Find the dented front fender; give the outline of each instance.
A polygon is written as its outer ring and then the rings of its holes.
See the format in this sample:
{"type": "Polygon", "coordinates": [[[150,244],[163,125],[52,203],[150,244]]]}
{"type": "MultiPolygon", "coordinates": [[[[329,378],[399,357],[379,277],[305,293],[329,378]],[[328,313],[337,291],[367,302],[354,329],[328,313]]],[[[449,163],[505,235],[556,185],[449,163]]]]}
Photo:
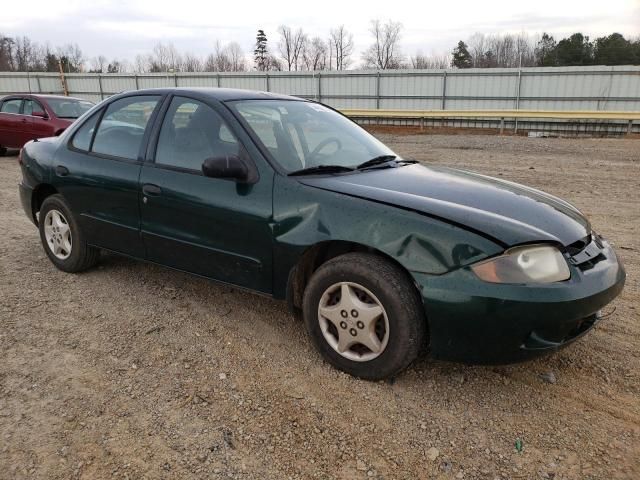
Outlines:
{"type": "Polygon", "coordinates": [[[498,253],[504,248],[491,240],[478,234],[419,213],[374,201],[325,190],[302,184],[293,178],[276,176],[274,188],[273,230],[274,244],[274,295],[283,298],[289,273],[307,249],[322,242],[333,241],[353,242],[380,251],[394,259],[410,272],[439,275],[498,253]]]}

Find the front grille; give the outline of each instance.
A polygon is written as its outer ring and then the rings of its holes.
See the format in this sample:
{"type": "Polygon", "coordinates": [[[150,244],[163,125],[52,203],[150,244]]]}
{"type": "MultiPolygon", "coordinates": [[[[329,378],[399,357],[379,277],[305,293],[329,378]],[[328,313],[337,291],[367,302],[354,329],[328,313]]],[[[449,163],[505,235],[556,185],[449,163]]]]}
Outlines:
{"type": "Polygon", "coordinates": [[[590,234],[583,238],[567,246],[566,249],[567,253],[571,256],[575,255],[579,253],[592,242],[592,235],[590,234]]]}
{"type": "Polygon", "coordinates": [[[598,263],[606,258],[603,252],[603,244],[601,239],[597,234],[593,233],[573,243],[566,247],[566,252],[569,256],[569,261],[574,265],[584,271],[591,269],[598,263]]]}

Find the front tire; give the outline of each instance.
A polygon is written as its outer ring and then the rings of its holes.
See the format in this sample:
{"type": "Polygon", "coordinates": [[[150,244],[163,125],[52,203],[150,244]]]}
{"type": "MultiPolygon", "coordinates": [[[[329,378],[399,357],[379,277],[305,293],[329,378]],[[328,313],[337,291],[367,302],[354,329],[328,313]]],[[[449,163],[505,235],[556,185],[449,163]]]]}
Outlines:
{"type": "Polygon", "coordinates": [[[335,367],[352,375],[369,380],[379,380],[395,375],[407,367],[416,358],[427,341],[427,326],[422,303],[418,293],[408,274],[390,261],[380,256],[366,253],[349,253],[335,258],[320,266],[311,278],[304,292],[303,309],[305,324],[315,346],[326,360],[335,367]]]}
{"type": "Polygon", "coordinates": [[[93,266],[98,262],[100,253],[99,249],[88,245],[84,235],[62,195],[56,194],[46,198],[41,207],[39,215],[39,228],[40,236],[45,252],[54,265],[60,270],[71,273],[81,272],[93,266]]]}

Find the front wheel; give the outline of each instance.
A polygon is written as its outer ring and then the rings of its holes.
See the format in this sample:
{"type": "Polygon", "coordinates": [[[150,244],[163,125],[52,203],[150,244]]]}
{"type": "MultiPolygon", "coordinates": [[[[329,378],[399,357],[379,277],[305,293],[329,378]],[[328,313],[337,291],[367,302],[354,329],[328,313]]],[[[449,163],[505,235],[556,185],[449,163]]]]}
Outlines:
{"type": "Polygon", "coordinates": [[[349,253],[335,258],[324,264],[313,274],[304,292],[303,308],[306,327],[316,347],[327,361],[337,368],[355,376],[370,380],[379,380],[395,375],[408,366],[418,355],[427,340],[427,330],[423,307],[419,295],[408,274],[388,260],[376,255],[364,253],[349,253]]]}
{"type": "Polygon", "coordinates": [[[66,202],[61,195],[55,194],[46,198],[41,206],[38,223],[41,240],[45,251],[47,255],[57,268],[63,271],[75,273],[85,270],[95,265],[98,261],[100,252],[97,248],[87,245],[85,237],[66,202]]]}

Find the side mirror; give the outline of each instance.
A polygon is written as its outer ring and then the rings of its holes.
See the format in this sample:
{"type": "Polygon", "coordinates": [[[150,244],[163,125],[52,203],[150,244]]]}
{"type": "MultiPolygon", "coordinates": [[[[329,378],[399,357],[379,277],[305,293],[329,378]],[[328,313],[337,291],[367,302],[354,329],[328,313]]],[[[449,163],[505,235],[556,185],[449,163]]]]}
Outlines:
{"type": "Polygon", "coordinates": [[[32,112],[32,116],[41,118],[46,119],[48,118],[48,116],[45,111],[39,110],[35,110],[33,111],[32,112]]]}
{"type": "Polygon", "coordinates": [[[249,176],[249,172],[246,164],[236,155],[226,155],[228,156],[212,157],[207,159],[203,162],[202,169],[204,175],[208,177],[217,178],[235,179],[240,182],[246,182],[249,176]]]}

